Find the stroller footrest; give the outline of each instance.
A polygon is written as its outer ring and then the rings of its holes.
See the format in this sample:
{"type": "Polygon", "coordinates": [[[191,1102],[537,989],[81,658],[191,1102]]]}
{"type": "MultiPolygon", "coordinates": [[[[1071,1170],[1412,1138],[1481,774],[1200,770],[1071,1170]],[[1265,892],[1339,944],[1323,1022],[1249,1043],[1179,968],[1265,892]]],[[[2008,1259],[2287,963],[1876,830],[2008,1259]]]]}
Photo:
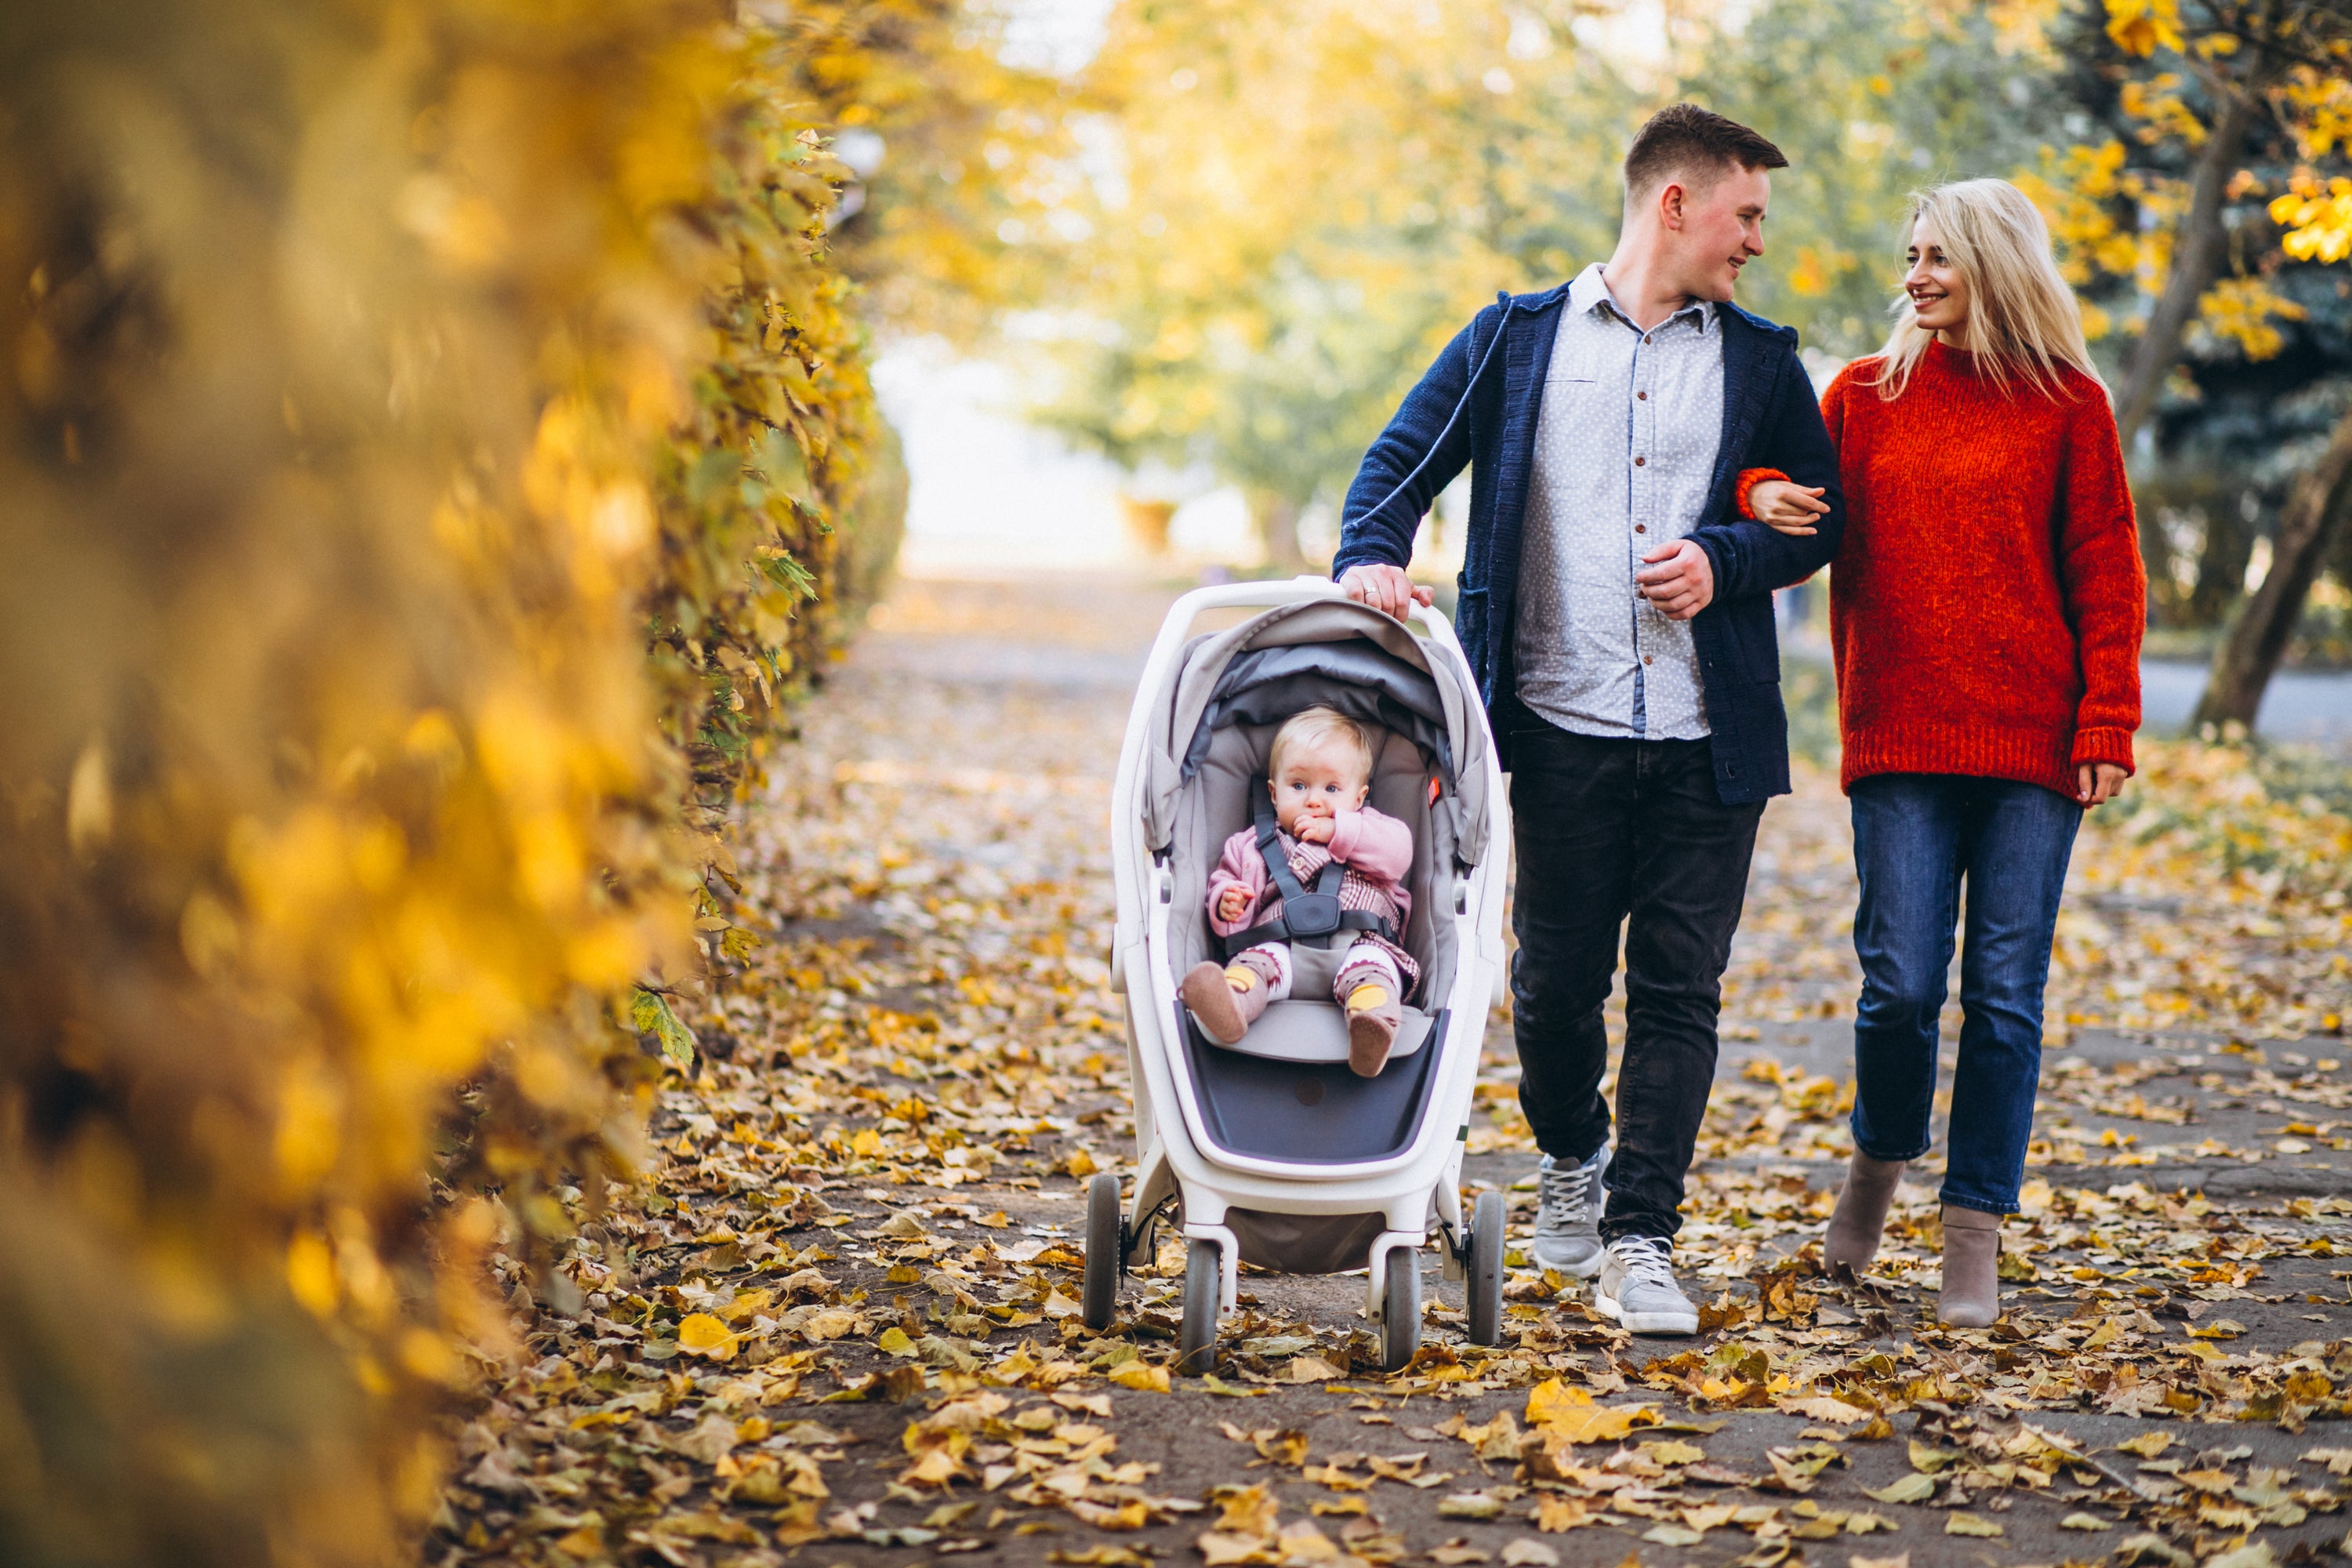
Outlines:
{"type": "MultiPolygon", "coordinates": [[[[1345,1011],[1334,1002],[1294,1000],[1272,1004],[1237,1044],[1214,1048],[1279,1060],[1307,1063],[1345,1062],[1349,1058],[1348,1027],[1345,1011]]],[[[1391,1061],[1416,1054],[1430,1037],[1431,1016],[1407,1005],[1389,1057],[1391,1061]]]]}

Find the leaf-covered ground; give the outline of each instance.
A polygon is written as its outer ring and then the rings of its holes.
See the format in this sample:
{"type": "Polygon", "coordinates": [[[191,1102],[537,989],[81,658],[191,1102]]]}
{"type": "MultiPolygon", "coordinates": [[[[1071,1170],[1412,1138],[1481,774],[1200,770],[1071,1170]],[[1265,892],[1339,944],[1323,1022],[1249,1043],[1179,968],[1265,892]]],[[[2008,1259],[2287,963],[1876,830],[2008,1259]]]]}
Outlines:
{"type": "MultiPolygon", "coordinates": [[[[523,1355],[456,1433],[462,1458],[425,1551],[441,1563],[907,1564],[961,1554],[1000,1563],[1822,1563],[2212,1562],[2246,1568],[2338,1544],[2352,1489],[2352,1302],[2335,1253],[2352,1244],[2352,1080],[2345,1073],[2347,833],[2337,772],[2182,747],[2153,749],[2142,785],[2085,830],[2053,984],[2051,1045],[2023,1216],[2009,1226],[2010,1316],[1988,1332],[1934,1329],[1934,1161],[1903,1192],[1900,1232],[1863,1282],[1823,1280],[1811,1252],[1845,1152],[1853,975],[1843,802],[1817,766],[1769,811],[1727,999],[1724,1052],[1679,1257],[1711,1304],[1696,1341],[1633,1340],[1594,1317],[1573,1282],[1511,1270],[1505,1346],[1480,1351],[1463,1339],[1460,1286],[1431,1281],[1423,1356],[1395,1378],[1373,1370],[1359,1279],[1247,1276],[1215,1378],[1171,1380],[1177,1258],[1127,1281],[1115,1330],[1088,1335],[1076,1307],[1082,1178],[1132,1156],[1120,999],[1108,988],[1108,784],[1139,657],[1171,595],[1134,583],[908,584],[820,696],[745,835],[742,919],[768,940],[705,1039],[705,1070],[663,1096],[648,1184],[589,1211],[544,1302],[504,1258],[523,1355]]],[[[1492,1019],[1467,1179],[1511,1193],[1515,1228],[1532,1221],[1532,1152],[1517,1110],[1507,1017],[1492,1019]]]]}

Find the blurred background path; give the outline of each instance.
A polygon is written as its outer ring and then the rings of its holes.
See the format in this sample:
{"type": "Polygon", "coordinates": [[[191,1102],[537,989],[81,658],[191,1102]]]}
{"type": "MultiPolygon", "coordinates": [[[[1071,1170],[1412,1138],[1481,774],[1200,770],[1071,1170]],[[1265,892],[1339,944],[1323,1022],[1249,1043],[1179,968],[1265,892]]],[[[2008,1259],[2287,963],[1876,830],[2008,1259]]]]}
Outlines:
{"type": "MultiPolygon", "coordinates": [[[[909,577],[977,580],[1055,573],[1114,573],[1173,585],[1256,564],[1263,557],[1241,491],[1199,476],[1160,476],[1163,485],[1188,497],[1166,521],[1166,548],[1150,548],[1121,500],[1132,479],[1101,457],[1073,450],[1055,435],[1022,420],[1019,382],[998,364],[956,358],[936,344],[916,343],[887,355],[876,369],[882,399],[904,438],[911,483],[901,568],[909,577]]],[[[2352,670],[2283,670],[2273,679],[2260,712],[2259,729],[2267,739],[2352,750],[2352,670]]],[[[2153,733],[2179,733],[2205,685],[2208,666],[2201,660],[2151,657],[2143,661],[2144,722],[2153,733]]],[[[1825,664],[1828,651],[1817,592],[1811,625],[1791,628],[1787,651],[1825,664]]],[[[1422,563],[1426,581],[1448,583],[1459,558],[1440,553],[1422,563]]]]}

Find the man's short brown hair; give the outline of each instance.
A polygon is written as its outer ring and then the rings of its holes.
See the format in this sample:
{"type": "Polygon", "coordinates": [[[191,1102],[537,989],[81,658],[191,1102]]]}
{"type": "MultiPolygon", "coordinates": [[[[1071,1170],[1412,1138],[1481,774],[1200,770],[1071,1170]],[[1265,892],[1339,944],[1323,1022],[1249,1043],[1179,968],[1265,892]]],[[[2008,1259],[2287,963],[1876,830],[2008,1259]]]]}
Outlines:
{"type": "Polygon", "coordinates": [[[1769,140],[1749,128],[1689,102],[1674,104],[1654,114],[1637,133],[1624,160],[1623,174],[1628,204],[1642,199],[1678,173],[1685,175],[1685,184],[1695,191],[1705,188],[1735,165],[1743,170],[1775,169],[1788,167],[1788,159],[1769,140]]]}

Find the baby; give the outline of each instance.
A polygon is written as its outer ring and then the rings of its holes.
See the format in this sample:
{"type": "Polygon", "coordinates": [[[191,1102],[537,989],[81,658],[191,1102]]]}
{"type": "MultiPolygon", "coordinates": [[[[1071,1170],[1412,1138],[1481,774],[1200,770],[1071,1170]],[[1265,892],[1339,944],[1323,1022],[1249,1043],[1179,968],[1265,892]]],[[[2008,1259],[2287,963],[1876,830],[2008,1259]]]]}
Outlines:
{"type": "MultiPolygon", "coordinates": [[[[1402,1002],[1419,978],[1417,963],[1399,943],[1410,910],[1410,895],[1401,885],[1412,864],[1412,844],[1409,826],[1366,805],[1374,756],[1363,728],[1329,708],[1315,706],[1290,717],[1276,732],[1269,758],[1268,781],[1277,829],[1276,846],[1298,888],[1311,893],[1334,864],[1342,868],[1336,891],[1339,909],[1357,916],[1320,941],[1344,948],[1332,991],[1348,1014],[1350,1068],[1367,1079],[1381,1071],[1401,1023],[1402,1002]]],[[[1244,948],[1225,967],[1204,961],[1184,977],[1180,994],[1204,1032],[1219,1044],[1234,1045],[1271,1003],[1290,997],[1295,969],[1291,943],[1279,934],[1244,948]]],[[[1282,917],[1284,900],[1255,829],[1243,829],[1227,839],[1206,889],[1210,924],[1221,938],[1251,931],[1282,917]]]]}

